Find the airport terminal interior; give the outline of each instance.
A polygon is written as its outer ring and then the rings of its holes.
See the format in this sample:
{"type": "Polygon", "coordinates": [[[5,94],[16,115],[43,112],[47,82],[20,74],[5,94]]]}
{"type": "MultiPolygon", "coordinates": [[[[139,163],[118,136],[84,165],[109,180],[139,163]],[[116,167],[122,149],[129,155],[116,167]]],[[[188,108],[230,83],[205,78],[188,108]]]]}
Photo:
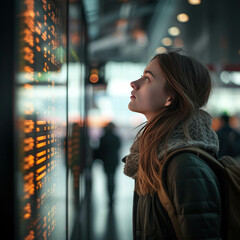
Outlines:
{"type": "Polygon", "coordinates": [[[155,55],[169,51],[176,51],[196,58],[208,68],[212,81],[212,90],[208,104],[204,108],[212,115],[212,128],[217,131],[221,126],[220,115],[227,114],[230,118],[230,125],[240,132],[240,33],[239,0],[16,0],[6,2],[1,8],[1,94],[1,145],[1,200],[2,236],[9,236],[4,239],[25,240],[132,240],[132,213],[134,186],[134,180],[123,173],[124,165],[122,160],[128,153],[136,135],[146,121],[145,115],[129,111],[128,106],[132,90],[130,82],[140,78],[147,64],[155,55]],[[111,174],[106,169],[98,150],[101,143],[101,139],[108,127],[117,135],[116,154],[117,161],[111,174]]]}

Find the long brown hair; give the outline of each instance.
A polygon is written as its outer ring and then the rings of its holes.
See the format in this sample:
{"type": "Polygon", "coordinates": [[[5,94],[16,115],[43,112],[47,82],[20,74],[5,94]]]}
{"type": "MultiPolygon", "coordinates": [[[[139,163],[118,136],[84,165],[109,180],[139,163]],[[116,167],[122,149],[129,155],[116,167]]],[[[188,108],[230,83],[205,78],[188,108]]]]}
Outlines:
{"type": "Polygon", "coordinates": [[[201,63],[190,57],[182,55],[176,52],[169,52],[157,55],[152,59],[158,59],[159,64],[166,80],[165,90],[172,98],[171,104],[160,109],[156,114],[155,118],[146,124],[139,135],[139,165],[136,186],[137,193],[145,195],[149,193],[152,194],[158,190],[160,178],[159,180],[159,172],[161,168],[161,162],[158,158],[159,146],[164,147],[165,151],[164,157],[166,157],[167,151],[166,147],[169,138],[176,127],[180,124],[182,124],[186,139],[189,138],[187,126],[193,115],[196,108],[201,108],[207,103],[211,90],[211,80],[208,70],[201,63]]]}

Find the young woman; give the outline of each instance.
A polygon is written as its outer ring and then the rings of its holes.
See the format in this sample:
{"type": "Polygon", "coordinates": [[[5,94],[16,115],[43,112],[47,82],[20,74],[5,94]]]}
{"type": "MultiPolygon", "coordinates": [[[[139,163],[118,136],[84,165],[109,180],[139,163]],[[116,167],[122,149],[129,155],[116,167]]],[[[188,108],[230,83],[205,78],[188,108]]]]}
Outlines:
{"type": "MultiPolygon", "coordinates": [[[[161,203],[157,194],[160,187],[160,179],[161,163],[169,153],[177,149],[189,146],[193,146],[203,149],[216,157],[219,148],[217,136],[211,127],[211,118],[209,114],[200,109],[207,103],[211,89],[211,80],[207,69],[200,63],[192,58],[172,52],[156,55],[145,68],[143,75],[138,80],[131,82],[132,89],[129,110],[145,114],[147,122],[137,135],[128,155],[125,159],[124,173],[135,179],[135,186],[133,208],[133,230],[134,240],[171,240],[175,240],[177,237],[167,212],[161,203]]],[[[184,240],[215,240],[220,239],[221,213],[221,202],[219,184],[216,176],[204,160],[192,153],[184,152],[176,155],[172,158],[166,171],[166,184],[171,201],[176,210],[179,227],[184,240]]]]}

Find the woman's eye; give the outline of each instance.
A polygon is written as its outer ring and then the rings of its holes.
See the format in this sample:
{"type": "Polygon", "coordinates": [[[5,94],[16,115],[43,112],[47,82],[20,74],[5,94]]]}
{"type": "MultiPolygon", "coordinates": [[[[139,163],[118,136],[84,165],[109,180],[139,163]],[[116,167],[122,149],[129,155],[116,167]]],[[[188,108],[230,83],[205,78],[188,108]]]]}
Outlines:
{"type": "Polygon", "coordinates": [[[149,78],[145,76],[144,75],[144,79],[147,83],[149,80],[149,78]]]}
{"type": "Polygon", "coordinates": [[[149,78],[145,76],[141,75],[141,79],[142,77],[147,83],[149,80],[149,78]]]}

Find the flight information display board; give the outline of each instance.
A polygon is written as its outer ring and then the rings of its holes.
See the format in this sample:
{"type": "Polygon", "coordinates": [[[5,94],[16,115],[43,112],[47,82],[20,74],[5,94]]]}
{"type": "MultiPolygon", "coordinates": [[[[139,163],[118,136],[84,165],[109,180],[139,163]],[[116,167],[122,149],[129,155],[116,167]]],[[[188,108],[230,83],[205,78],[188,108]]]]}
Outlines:
{"type": "Polygon", "coordinates": [[[17,0],[16,42],[15,109],[15,124],[16,140],[15,144],[16,172],[15,176],[16,208],[16,239],[30,240],[35,239],[67,239],[67,165],[66,150],[65,146],[66,142],[67,122],[67,64],[66,60],[67,38],[67,1],[61,0],[17,0]]]}

